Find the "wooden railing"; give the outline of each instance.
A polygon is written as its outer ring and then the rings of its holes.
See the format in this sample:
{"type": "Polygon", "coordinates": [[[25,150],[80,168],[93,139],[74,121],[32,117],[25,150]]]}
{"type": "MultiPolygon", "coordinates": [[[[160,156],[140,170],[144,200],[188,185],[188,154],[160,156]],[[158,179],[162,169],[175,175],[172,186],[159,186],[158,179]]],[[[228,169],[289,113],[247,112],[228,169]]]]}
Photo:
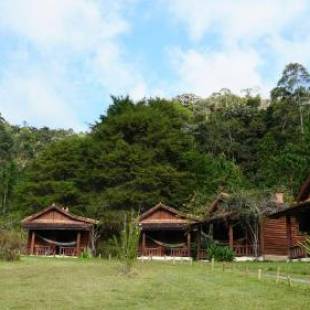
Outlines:
{"type": "Polygon", "coordinates": [[[48,256],[56,254],[55,253],[55,248],[48,246],[35,246],[34,249],[34,255],[44,256],[48,256]]]}
{"type": "MultiPolygon", "coordinates": [[[[50,256],[55,255],[72,256],[76,256],[76,247],[60,247],[59,249],[59,253],[56,253],[56,248],[52,246],[45,246],[37,245],[34,247],[33,254],[33,255],[42,256],[50,256]]],[[[31,251],[30,247],[27,247],[24,252],[26,254],[32,254],[31,251]]],[[[83,247],[79,250],[82,252],[83,251],[83,247]]]]}
{"type": "Polygon", "coordinates": [[[255,256],[255,249],[253,245],[234,245],[233,247],[233,251],[234,251],[236,256],[238,257],[243,256],[255,256]]]}
{"type": "Polygon", "coordinates": [[[164,255],[163,248],[161,247],[151,247],[153,248],[148,247],[146,248],[144,248],[143,252],[142,250],[142,255],[145,256],[162,256],[164,255]]]}
{"type": "Polygon", "coordinates": [[[174,257],[188,257],[189,255],[188,249],[186,248],[173,248],[171,249],[170,250],[170,254],[168,249],[168,255],[174,257]]]}
{"type": "Polygon", "coordinates": [[[297,245],[295,246],[291,246],[289,249],[289,256],[291,259],[302,258],[307,256],[305,250],[301,246],[297,245]]]}
{"type": "Polygon", "coordinates": [[[59,248],[60,255],[69,256],[76,256],[76,247],[60,247],[60,250],[59,248]]]}
{"type": "Polygon", "coordinates": [[[139,255],[144,256],[150,256],[148,257],[157,256],[164,256],[181,257],[185,257],[189,256],[189,253],[187,248],[173,248],[169,249],[162,247],[147,247],[142,250],[142,247],[139,251],[139,255]]]}

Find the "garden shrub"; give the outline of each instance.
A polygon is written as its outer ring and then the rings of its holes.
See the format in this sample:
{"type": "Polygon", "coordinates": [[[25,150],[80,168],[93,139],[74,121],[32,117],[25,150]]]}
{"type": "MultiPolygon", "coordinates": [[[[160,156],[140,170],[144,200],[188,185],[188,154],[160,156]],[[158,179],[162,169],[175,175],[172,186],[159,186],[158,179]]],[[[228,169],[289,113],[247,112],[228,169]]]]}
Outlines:
{"type": "Polygon", "coordinates": [[[23,246],[23,242],[20,236],[17,232],[11,231],[1,230],[0,233],[0,259],[8,261],[12,261],[17,260],[20,258],[20,254],[23,246]]]}
{"type": "Polygon", "coordinates": [[[102,241],[98,244],[97,249],[97,254],[104,258],[114,257],[114,258],[118,256],[118,249],[116,245],[115,246],[115,242],[114,238],[111,238],[104,241],[102,241]]]}
{"type": "Polygon", "coordinates": [[[234,260],[235,254],[233,250],[229,247],[227,246],[223,246],[215,244],[210,244],[207,251],[208,255],[208,259],[212,259],[213,258],[217,261],[225,261],[229,262],[234,260]]]}

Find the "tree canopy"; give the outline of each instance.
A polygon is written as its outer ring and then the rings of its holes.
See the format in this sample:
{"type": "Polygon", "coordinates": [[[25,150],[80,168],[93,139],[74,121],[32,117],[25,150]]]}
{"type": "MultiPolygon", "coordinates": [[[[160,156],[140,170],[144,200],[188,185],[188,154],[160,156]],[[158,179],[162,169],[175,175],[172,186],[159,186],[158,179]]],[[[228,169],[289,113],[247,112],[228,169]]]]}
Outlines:
{"type": "Polygon", "coordinates": [[[99,218],[109,227],[120,226],[124,213],[131,209],[142,212],[160,201],[179,209],[198,214],[205,212],[209,203],[219,191],[234,192],[249,190],[283,190],[293,196],[310,171],[310,107],[308,103],[310,80],[307,69],[299,64],[289,64],[284,70],[276,86],[271,92],[271,100],[264,99],[248,90],[243,97],[235,94],[225,88],[204,99],[193,94],[180,95],[171,100],[159,98],[145,99],[135,102],[128,97],[113,97],[106,114],[99,116],[87,133],[76,134],[71,130],[39,128],[11,125],[0,116],[0,216],[11,216],[17,220],[54,202],[69,206],[76,213],[99,218]]]}

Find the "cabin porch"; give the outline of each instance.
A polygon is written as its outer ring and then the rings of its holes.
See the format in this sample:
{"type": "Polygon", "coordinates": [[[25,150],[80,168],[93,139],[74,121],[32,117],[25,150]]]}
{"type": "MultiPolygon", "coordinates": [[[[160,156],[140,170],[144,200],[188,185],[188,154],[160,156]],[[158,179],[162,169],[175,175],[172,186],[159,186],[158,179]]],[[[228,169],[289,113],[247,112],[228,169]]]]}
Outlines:
{"type": "Polygon", "coordinates": [[[251,240],[251,234],[247,228],[243,226],[233,222],[219,221],[214,221],[209,224],[211,226],[209,227],[213,240],[217,241],[219,245],[228,246],[234,251],[236,257],[256,257],[259,253],[259,242],[256,243],[251,240]]]}
{"type": "Polygon", "coordinates": [[[49,256],[61,255],[62,256],[79,256],[86,248],[88,244],[89,236],[89,231],[69,230],[33,230],[29,231],[27,245],[26,253],[30,255],[49,256]]]}
{"type": "Polygon", "coordinates": [[[160,257],[164,256],[173,257],[191,257],[191,231],[179,230],[145,230],[147,231],[142,231],[139,249],[139,256],[143,256],[152,257],[156,256],[160,257]]]}

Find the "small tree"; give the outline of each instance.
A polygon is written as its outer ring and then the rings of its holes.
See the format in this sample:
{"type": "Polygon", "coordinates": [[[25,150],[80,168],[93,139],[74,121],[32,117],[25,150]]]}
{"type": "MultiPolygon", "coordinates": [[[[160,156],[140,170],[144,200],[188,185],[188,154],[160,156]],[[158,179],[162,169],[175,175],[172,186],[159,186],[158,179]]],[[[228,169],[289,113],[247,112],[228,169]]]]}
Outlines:
{"type": "Polygon", "coordinates": [[[138,246],[140,234],[140,230],[138,224],[137,218],[134,215],[133,210],[130,214],[125,216],[124,221],[123,228],[120,234],[119,238],[114,237],[119,259],[123,262],[124,266],[124,271],[127,275],[130,272],[133,265],[137,259],[138,246]]]}

